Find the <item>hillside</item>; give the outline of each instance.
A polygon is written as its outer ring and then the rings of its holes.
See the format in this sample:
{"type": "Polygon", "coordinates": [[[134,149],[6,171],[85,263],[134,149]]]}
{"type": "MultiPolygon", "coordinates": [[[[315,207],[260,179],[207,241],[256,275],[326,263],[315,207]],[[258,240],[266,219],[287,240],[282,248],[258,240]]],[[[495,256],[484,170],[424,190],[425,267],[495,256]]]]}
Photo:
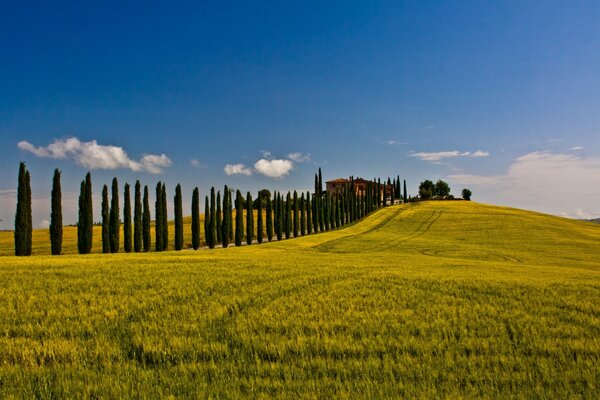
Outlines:
{"type": "Polygon", "coordinates": [[[597,398],[600,393],[600,302],[600,226],[526,211],[467,202],[430,202],[383,208],[360,223],[335,231],[282,242],[228,249],[138,254],[0,257],[0,397],[192,397],[378,398],[487,397],[597,398]]]}

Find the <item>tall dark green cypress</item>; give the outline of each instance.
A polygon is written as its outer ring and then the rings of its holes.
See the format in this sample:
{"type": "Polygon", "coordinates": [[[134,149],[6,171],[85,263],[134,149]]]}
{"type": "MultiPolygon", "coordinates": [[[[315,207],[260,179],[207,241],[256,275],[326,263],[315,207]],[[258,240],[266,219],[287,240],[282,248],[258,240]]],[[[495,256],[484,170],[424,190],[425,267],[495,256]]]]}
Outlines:
{"type": "Polygon", "coordinates": [[[269,195],[266,199],[266,228],[267,238],[269,242],[272,241],[273,237],[273,227],[272,202],[270,197],[269,195]]]}
{"type": "Polygon", "coordinates": [[[102,253],[110,253],[110,209],[108,195],[108,186],[104,184],[102,192],[102,202],[101,206],[102,222],[102,253]]]}
{"type": "Polygon", "coordinates": [[[233,218],[233,207],[232,190],[228,188],[228,224],[229,240],[230,244],[234,239],[233,218]]]}
{"type": "Polygon", "coordinates": [[[229,229],[230,225],[229,220],[231,217],[229,202],[230,202],[230,192],[229,188],[225,184],[223,195],[223,218],[221,222],[221,239],[222,247],[226,249],[229,245],[230,237],[229,229]]]}
{"type": "Polygon", "coordinates": [[[321,218],[322,216],[324,226],[324,230],[327,231],[330,229],[329,222],[329,215],[330,207],[329,194],[326,194],[325,198],[323,200],[322,209],[322,213],[321,218]]]}
{"type": "Polygon", "coordinates": [[[312,207],[311,202],[311,197],[309,192],[307,192],[306,195],[306,218],[307,234],[309,234],[313,233],[312,228],[313,230],[311,207],[312,207]]]}
{"type": "Polygon", "coordinates": [[[85,181],[80,182],[80,192],[78,200],[78,211],[77,234],[77,246],[79,254],[85,254],[85,229],[86,215],[85,217],[86,209],[86,205],[85,198],[86,192],[85,185],[85,181]]]}
{"type": "Polygon", "coordinates": [[[215,188],[211,186],[210,197],[210,214],[208,226],[208,231],[206,235],[207,244],[210,249],[214,248],[216,244],[216,209],[215,188]]]}
{"type": "Polygon", "coordinates": [[[274,230],[278,241],[282,240],[282,234],[283,230],[282,229],[281,206],[280,194],[276,191],[274,199],[274,230]]]}
{"type": "Polygon", "coordinates": [[[294,191],[293,196],[293,216],[292,227],[293,235],[294,237],[298,237],[299,231],[299,211],[298,196],[297,191],[294,191]]]}
{"type": "Polygon", "coordinates": [[[110,213],[109,229],[110,243],[110,249],[111,253],[118,253],[120,245],[120,218],[119,199],[118,192],[119,194],[118,183],[116,176],[112,182],[112,193],[110,213]]]}
{"type": "Polygon", "coordinates": [[[53,185],[51,195],[51,212],[49,229],[51,242],[51,255],[60,255],[62,251],[63,230],[62,215],[62,203],[61,184],[60,180],[61,174],[59,170],[55,168],[53,179],[53,185]]]}
{"type": "Polygon", "coordinates": [[[163,181],[162,188],[162,205],[163,219],[162,217],[163,223],[162,227],[163,229],[163,250],[168,250],[169,242],[169,234],[168,219],[167,198],[166,189],[166,185],[163,181]]]}
{"type": "Polygon", "coordinates": [[[142,211],[141,185],[138,179],[135,185],[134,192],[134,215],[133,219],[134,223],[134,251],[139,253],[142,249],[143,240],[142,211]]]}
{"type": "Polygon", "coordinates": [[[406,180],[404,180],[403,183],[403,200],[406,204],[407,200],[407,189],[406,180]]]}
{"type": "Polygon", "coordinates": [[[88,171],[87,175],[86,173],[85,186],[86,193],[85,198],[85,209],[86,207],[85,215],[86,219],[85,226],[85,239],[84,243],[85,249],[85,253],[87,254],[91,253],[93,245],[93,227],[94,223],[93,218],[93,199],[92,188],[91,175],[88,171]]]}
{"type": "Polygon", "coordinates": [[[235,246],[241,246],[242,244],[244,234],[243,217],[243,197],[241,192],[238,189],[236,192],[236,213],[235,236],[235,246]]]}
{"type": "MultiPolygon", "coordinates": [[[[257,242],[262,245],[263,239],[263,220],[262,209],[263,211],[262,204],[262,197],[259,192],[258,200],[257,217],[257,242]]],[[[271,197],[269,196],[268,195],[267,199],[271,197]]]]}
{"type": "Polygon", "coordinates": [[[222,241],[222,219],[221,212],[222,214],[221,205],[221,196],[220,191],[217,192],[216,203],[216,227],[215,225],[216,231],[216,243],[221,245],[222,241]]]}
{"type": "Polygon", "coordinates": [[[191,220],[192,240],[192,246],[194,250],[198,250],[200,246],[200,217],[199,190],[196,186],[193,191],[192,198],[191,210],[191,214],[192,222],[191,220]]]}
{"type": "Polygon", "coordinates": [[[204,231],[204,240],[206,244],[207,247],[209,243],[210,228],[209,230],[210,216],[210,202],[209,197],[207,194],[205,197],[204,218],[204,225],[203,223],[204,231]]]}
{"type": "Polygon", "coordinates": [[[142,224],[143,233],[142,238],[143,244],[143,248],[146,252],[150,251],[151,245],[151,231],[150,233],[151,225],[151,215],[149,203],[149,194],[148,187],[146,184],[144,187],[143,205],[142,224]]]}
{"type": "Polygon", "coordinates": [[[28,257],[32,254],[32,198],[30,178],[30,172],[27,170],[25,173],[25,188],[26,196],[27,200],[25,204],[26,208],[27,226],[25,233],[26,242],[25,243],[25,252],[28,257]]]}
{"type": "Polygon", "coordinates": [[[133,247],[132,244],[132,222],[131,209],[130,190],[130,186],[127,182],[124,187],[124,218],[123,222],[124,226],[124,249],[126,253],[132,252],[133,247]]]}
{"type": "Polygon", "coordinates": [[[314,228],[315,232],[319,232],[321,230],[320,221],[320,200],[319,181],[318,176],[319,175],[315,174],[315,184],[314,182],[315,190],[315,195],[313,205],[313,218],[314,228]]]}
{"type": "Polygon", "coordinates": [[[306,219],[305,206],[306,206],[305,202],[304,193],[302,193],[299,202],[300,200],[299,208],[300,206],[300,234],[305,237],[306,231],[306,219]]]}
{"type": "Polygon", "coordinates": [[[285,232],[286,240],[290,238],[292,234],[292,227],[293,223],[292,218],[292,198],[290,193],[289,190],[286,196],[285,207],[285,225],[284,223],[285,228],[285,232]]]}
{"type": "Polygon", "coordinates": [[[252,197],[250,192],[247,192],[246,201],[246,241],[248,245],[252,244],[254,236],[253,227],[254,229],[253,202],[252,197]]]}
{"type": "Polygon", "coordinates": [[[164,246],[163,235],[164,231],[163,226],[163,219],[164,215],[163,211],[162,194],[162,182],[158,181],[156,188],[155,211],[155,248],[158,253],[164,250],[164,246]]]}
{"type": "Polygon", "coordinates": [[[183,234],[183,218],[181,185],[177,184],[175,191],[174,202],[175,224],[175,250],[179,251],[183,249],[184,239],[183,234]]]}

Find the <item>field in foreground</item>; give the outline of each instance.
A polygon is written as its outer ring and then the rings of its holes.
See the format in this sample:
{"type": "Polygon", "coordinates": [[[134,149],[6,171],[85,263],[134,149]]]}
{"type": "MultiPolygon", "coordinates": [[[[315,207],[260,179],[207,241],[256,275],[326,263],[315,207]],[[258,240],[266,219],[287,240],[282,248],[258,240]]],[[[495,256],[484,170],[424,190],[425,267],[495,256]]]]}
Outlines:
{"type": "Polygon", "coordinates": [[[0,256],[0,397],[35,398],[135,397],[144,398],[187,397],[391,398],[476,397],[499,398],[599,398],[600,387],[600,226],[523,211],[464,202],[435,202],[384,208],[362,222],[341,230],[273,244],[210,251],[20,258],[0,256]]]}

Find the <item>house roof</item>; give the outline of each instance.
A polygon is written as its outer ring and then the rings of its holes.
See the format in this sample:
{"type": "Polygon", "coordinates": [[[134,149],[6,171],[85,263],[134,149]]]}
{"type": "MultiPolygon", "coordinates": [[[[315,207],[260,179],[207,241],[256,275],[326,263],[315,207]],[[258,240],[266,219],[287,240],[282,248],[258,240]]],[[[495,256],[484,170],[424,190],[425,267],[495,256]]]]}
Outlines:
{"type": "Polygon", "coordinates": [[[328,183],[344,183],[348,182],[348,180],[344,178],[340,178],[332,180],[325,182],[328,183]]]}

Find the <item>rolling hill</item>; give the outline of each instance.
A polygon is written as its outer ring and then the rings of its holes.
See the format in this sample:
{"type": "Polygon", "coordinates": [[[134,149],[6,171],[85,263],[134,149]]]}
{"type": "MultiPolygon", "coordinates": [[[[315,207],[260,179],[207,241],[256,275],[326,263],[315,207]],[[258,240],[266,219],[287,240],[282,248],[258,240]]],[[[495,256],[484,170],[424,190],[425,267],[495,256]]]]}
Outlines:
{"type": "MultiPolygon", "coordinates": [[[[136,254],[0,257],[0,397],[84,397],[339,398],[426,398],[439,397],[598,398],[600,389],[600,226],[526,211],[467,202],[428,202],[383,208],[357,224],[339,230],[281,242],[228,249],[136,254]]],[[[0,252],[10,254],[10,241],[0,235],[0,252]]]]}

